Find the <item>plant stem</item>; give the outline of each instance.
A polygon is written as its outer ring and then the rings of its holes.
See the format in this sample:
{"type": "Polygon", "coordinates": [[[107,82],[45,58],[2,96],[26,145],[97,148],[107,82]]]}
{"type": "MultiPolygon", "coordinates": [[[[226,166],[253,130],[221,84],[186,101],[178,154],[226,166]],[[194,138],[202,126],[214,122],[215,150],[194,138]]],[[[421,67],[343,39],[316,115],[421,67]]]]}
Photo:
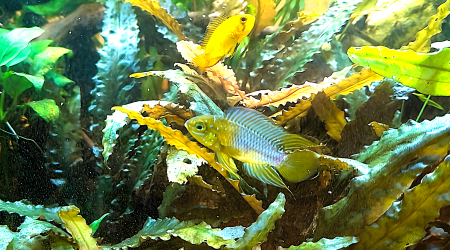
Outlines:
{"type": "Polygon", "coordinates": [[[416,122],[418,122],[427,104],[430,99],[431,95],[428,95],[428,96],[422,107],[421,111],[420,111],[416,120],[416,122]]]}

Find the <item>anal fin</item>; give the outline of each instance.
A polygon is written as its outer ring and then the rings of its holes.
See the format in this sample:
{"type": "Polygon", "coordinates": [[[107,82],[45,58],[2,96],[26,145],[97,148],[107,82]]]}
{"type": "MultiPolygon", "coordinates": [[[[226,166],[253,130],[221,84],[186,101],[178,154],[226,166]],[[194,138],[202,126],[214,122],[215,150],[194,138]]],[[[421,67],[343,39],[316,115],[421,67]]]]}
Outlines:
{"type": "Polygon", "coordinates": [[[237,175],[237,168],[234,162],[234,161],[231,157],[224,153],[218,152],[216,152],[216,156],[219,163],[225,166],[226,170],[231,173],[235,175],[237,175]]]}

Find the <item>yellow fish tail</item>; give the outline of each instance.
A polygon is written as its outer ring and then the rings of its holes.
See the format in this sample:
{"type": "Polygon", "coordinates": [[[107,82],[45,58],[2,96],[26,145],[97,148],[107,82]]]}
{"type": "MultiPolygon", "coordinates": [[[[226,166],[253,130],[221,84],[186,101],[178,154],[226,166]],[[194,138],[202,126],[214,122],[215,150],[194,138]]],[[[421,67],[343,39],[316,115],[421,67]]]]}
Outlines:
{"type": "Polygon", "coordinates": [[[206,52],[195,57],[192,62],[194,66],[199,68],[202,71],[200,72],[204,72],[206,68],[210,66],[209,63],[210,65],[208,54],[207,56],[206,52]]]}
{"type": "Polygon", "coordinates": [[[278,166],[276,168],[279,173],[289,182],[299,182],[307,179],[316,173],[319,166],[319,162],[318,160],[319,156],[315,152],[307,150],[299,150],[288,154],[286,159],[278,166]]]}

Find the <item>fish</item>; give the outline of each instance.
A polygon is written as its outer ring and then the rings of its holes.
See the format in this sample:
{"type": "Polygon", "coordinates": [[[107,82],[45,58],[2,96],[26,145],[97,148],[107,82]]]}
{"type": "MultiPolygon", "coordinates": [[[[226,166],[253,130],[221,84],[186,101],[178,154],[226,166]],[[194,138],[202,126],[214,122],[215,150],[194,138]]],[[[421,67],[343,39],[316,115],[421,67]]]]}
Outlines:
{"type": "Polygon", "coordinates": [[[199,68],[203,73],[206,68],[214,66],[216,64],[225,57],[231,57],[234,53],[236,49],[242,41],[251,31],[255,23],[255,17],[249,14],[243,14],[230,17],[222,15],[212,21],[208,26],[202,41],[201,46],[203,53],[195,57],[192,62],[194,66],[199,68]]]}
{"type": "Polygon", "coordinates": [[[316,174],[319,166],[319,155],[315,152],[307,149],[318,145],[298,135],[289,133],[274,123],[272,119],[255,110],[241,107],[230,107],[223,116],[213,115],[203,115],[194,117],[186,121],[185,126],[189,132],[197,141],[215,152],[219,163],[223,164],[228,172],[236,174],[238,170],[233,159],[239,160],[242,164],[242,170],[249,176],[271,185],[288,189],[279,174],[286,180],[290,182],[299,182],[307,179],[316,174]]]}

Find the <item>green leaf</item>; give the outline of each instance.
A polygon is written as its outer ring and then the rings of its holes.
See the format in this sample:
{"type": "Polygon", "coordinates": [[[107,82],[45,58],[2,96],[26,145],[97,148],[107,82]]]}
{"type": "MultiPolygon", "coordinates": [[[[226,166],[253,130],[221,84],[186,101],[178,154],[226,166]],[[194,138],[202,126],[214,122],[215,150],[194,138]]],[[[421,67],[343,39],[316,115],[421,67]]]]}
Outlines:
{"type": "Polygon", "coordinates": [[[430,121],[425,121],[418,123],[411,121],[402,125],[397,129],[391,129],[383,133],[382,137],[363,152],[356,156],[358,161],[368,164],[370,168],[368,173],[355,178],[351,181],[348,195],[336,203],[321,210],[317,222],[317,227],[314,237],[314,241],[323,238],[333,238],[339,236],[358,235],[364,227],[368,226],[374,222],[391,207],[411,185],[418,175],[428,166],[437,164],[446,156],[450,146],[450,114],[430,121]]]}
{"type": "Polygon", "coordinates": [[[371,225],[363,229],[358,236],[359,241],[353,249],[402,249],[409,245],[413,245],[419,241],[425,234],[425,229],[428,223],[434,221],[439,215],[440,208],[450,203],[450,181],[448,181],[450,177],[450,158],[448,155],[443,162],[431,173],[425,176],[420,184],[410,190],[406,191],[402,200],[394,203],[390,209],[381,217],[371,225]]]}
{"type": "Polygon", "coordinates": [[[371,70],[385,77],[393,79],[407,86],[415,89],[424,94],[442,96],[450,96],[450,48],[446,48],[434,53],[418,53],[411,50],[395,50],[384,47],[375,47],[367,46],[359,48],[351,47],[348,51],[348,55],[353,62],[362,66],[370,67],[371,70]]]}
{"type": "Polygon", "coordinates": [[[34,75],[43,75],[53,68],[53,66],[58,59],[65,54],[71,55],[71,50],[65,48],[59,47],[48,47],[43,51],[35,56],[33,62],[31,66],[30,73],[34,75]]]}
{"type": "Polygon", "coordinates": [[[102,221],[108,214],[109,216],[109,213],[106,213],[97,220],[93,221],[89,226],[91,229],[92,227],[92,235],[94,235],[102,221]]]}
{"type": "Polygon", "coordinates": [[[8,245],[13,239],[17,233],[15,233],[9,230],[8,226],[4,225],[0,225],[0,250],[6,250],[8,245]]]}
{"type": "Polygon", "coordinates": [[[2,85],[6,93],[15,99],[19,97],[25,90],[34,86],[36,89],[40,90],[44,83],[44,78],[41,76],[37,76],[29,75],[24,73],[20,73],[9,71],[2,75],[2,85]]]}
{"type": "Polygon", "coordinates": [[[342,249],[351,245],[359,241],[357,239],[356,237],[337,237],[333,239],[328,239],[324,238],[316,242],[305,242],[298,246],[292,246],[286,249],[289,250],[335,250],[342,249]]]}
{"type": "Polygon", "coordinates": [[[233,242],[233,239],[225,239],[228,237],[221,236],[225,233],[220,229],[214,229],[204,222],[197,224],[192,221],[181,222],[175,218],[154,219],[148,218],[142,230],[141,230],[134,236],[122,242],[111,247],[107,247],[103,246],[103,249],[120,249],[130,247],[136,247],[149,238],[154,239],[169,240],[173,236],[177,236],[184,240],[197,245],[205,242],[210,246],[217,249],[221,246],[233,242]]]}
{"type": "Polygon", "coordinates": [[[45,99],[38,101],[34,101],[27,103],[23,104],[30,107],[41,117],[48,122],[52,122],[56,120],[59,116],[59,109],[54,100],[52,99],[45,99]]]}
{"type": "Polygon", "coordinates": [[[44,4],[36,5],[26,5],[25,7],[35,13],[43,16],[45,15],[49,15],[57,13],[61,10],[61,8],[73,0],[52,0],[44,4]]]}
{"type": "Polygon", "coordinates": [[[53,79],[54,83],[60,87],[64,87],[65,85],[69,83],[73,83],[74,81],[58,73],[53,70],[49,70],[45,75],[45,77],[52,79],[53,79]]]}
{"type": "Polygon", "coordinates": [[[170,210],[170,206],[174,200],[175,200],[181,196],[185,189],[185,185],[181,185],[175,182],[176,183],[170,183],[166,188],[163,194],[163,199],[160,206],[158,208],[158,214],[160,218],[164,218],[170,210]]]}
{"type": "Polygon", "coordinates": [[[48,208],[41,205],[36,205],[28,204],[22,201],[10,202],[5,202],[0,199],[0,211],[5,211],[9,213],[16,213],[22,216],[26,216],[34,219],[43,218],[48,221],[54,221],[58,223],[62,223],[57,214],[61,207],[48,208]]]}
{"type": "Polygon", "coordinates": [[[169,182],[176,182],[180,184],[183,184],[187,182],[187,177],[193,176],[193,175],[197,174],[198,170],[198,166],[202,165],[205,161],[201,158],[195,155],[192,155],[183,150],[178,150],[173,146],[169,148],[166,162],[167,164],[167,174],[169,182]]]}
{"type": "Polygon", "coordinates": [[[29,53],[29,58],[33,58],[32,59],[38,54],[44,51],[53,41],[54,40],[45,39],[47,40],[42,40],[34,42],[32,42],[29,44],[31,51],[30,55],[29,53]]]}
{"type": "Polygon", "coordinates": [[[30,52],[26,53],[21,53],[28,45],[31,40],[41,35],[44,31],[43,29],[36,27],[31,28],[18,28],[11,31],[0,36],[0,66],[5,65],[12,61],[14,58],[14,62],[17,63],[25,60],[30,52]]]}
{"type": "Polygon", "coordinates": [[[98,250],[100,249],[97,244],[96,240],[92,236],[92,229],[87,225],[85,219],[81,216],[77,214],[81,211],[78,208],[72,205],[73,206],[63,207],[58,211],[58,215],[63,222],[65,227],[76,241],[79,248],[81,249],[94,250],[98,250]]]}
{"type": "MultiPolygon", "coordinates": [[[[428,105],[432,106],[441,110],[444,110],[442,106],[436,102],[430,99],[429,99],[427,103],[427,105],[428,105]]],[[[412,93],[415,95],[423,102],[425,103],[427,99],[428,98],[424,95],[419,93],[412,93]]]]}
{"type": "Polygon", "coordinates": [[[252,249],[256,245],[265,242],[267,238],[268,233],[274,229],[276,220],[280,218],[285,213],[284,206],[286,201],[285,197],[283,193],[279,193],[277,197],[273,203],[262,213],[258,217],[256,221],[250,227],[246,228],[244,236],[235,242],[229,245],[227,245],[227,249],[252,249]]]}

